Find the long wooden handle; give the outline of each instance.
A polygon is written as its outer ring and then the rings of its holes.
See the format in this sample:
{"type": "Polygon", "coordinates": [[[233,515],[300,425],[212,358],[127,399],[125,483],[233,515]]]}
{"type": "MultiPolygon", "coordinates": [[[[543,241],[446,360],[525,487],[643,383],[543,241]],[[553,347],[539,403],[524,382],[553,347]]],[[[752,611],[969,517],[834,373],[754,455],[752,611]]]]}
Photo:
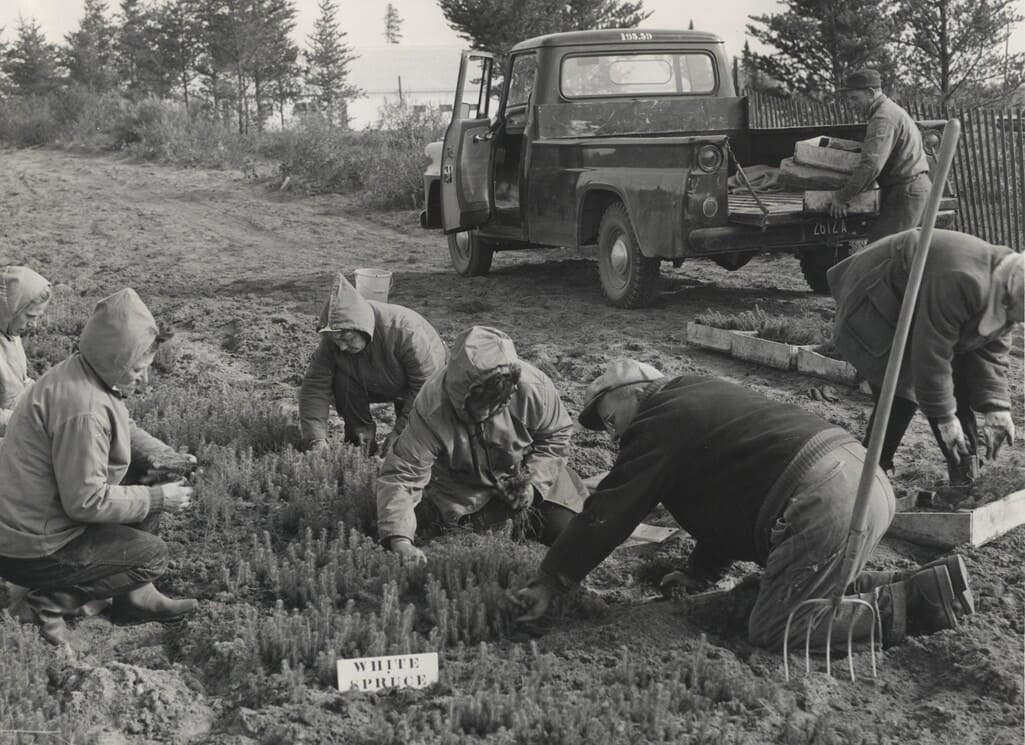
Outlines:
{"type": "MultiPolygon", "coordinates": [[[[949,119],[944,128],[932,184],[922,221],[917,248],[912,264],[888,360],[882,388],[875,409],[866,456],[859,483],[851,523],[850,534],[856,536],[866,531],[868,515],[868,498],[879,460],[895,393],[904,352],[910,329],[943,190],[950,171],[961,129],[958,119],[949,119]]],[[[849,565],[845,554],[845,580],[840,593],[852,582],[858,569],[853,565],[853,554],[849,565]]]]}

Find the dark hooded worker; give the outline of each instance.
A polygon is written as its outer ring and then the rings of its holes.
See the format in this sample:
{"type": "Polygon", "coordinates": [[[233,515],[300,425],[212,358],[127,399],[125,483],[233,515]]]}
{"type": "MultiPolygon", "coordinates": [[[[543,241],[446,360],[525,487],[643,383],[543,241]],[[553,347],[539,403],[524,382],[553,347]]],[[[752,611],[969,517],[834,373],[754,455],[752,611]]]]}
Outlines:
{"type": "MultiPolygon", "coordinates": [[[[669,379],[650,366],[631,360],[617,360],[588,387],[579,422],[588,429],[609,431],[621,443],[615,465],[548,552],[533,582],[515,595],[525,611],[520,620],[535,620],[545,613],[553,597],[575,586],[635,529],[659,502],[696,541],[685,570],[668,575],[663,583],[678,583],[691,592],[709,587],[734,560],[754,561],[764,567],[756,601],[748,619],[748,636],[753,645],[780,649],[788,616],[803,600],[836,596],[842,591],[841,566],[865,451],[847,432],[793,405],[775,402],[753,391],[714,378],[690,375],[669,379]]],[[[861,571],[849,591],[879,606],[884,644],[896,644],[908,634],[923,634],[956,626],[955,603],[968,612],[975,610],[962,557],[954,555],[912,573],[861,571]]],[[[868,524],[856,558],[859,571],[889,526],[894,512],[894,495],[886,476],[877,468],[869,499],[868,524]]],[[[855,640],[868,639],[873,614],[844,603],[833,633],[841,640],[852,625],[855,640]]],[[[790,642],[803,637],[809,619],[803,608],[795,616],[790,642]]],[[[824,646],[825,623],[813,630],[812,641],[824,646]]]]}
{"type": "Polygon", "coordinates": [[[484,530],[521,515],[527,517],[527,533],[549,545],[583,504],[587,489],[567,465],[573,424],[552,381],[541,371],[518,358],[512,341],[503,331],[476,325],[457,336],[449,364],[426,381],[415,402],[408,425],[385,460],[377,481],[378,531],[384,545],[407,558],[426,562],[423,552],[412,543],[417,530],[416,507],[425,494],[446,524],[484,530]]]}
{"type": "MultiPolygon", "coordinates": [[[[947,463],[951,482],[958,486],[971,478],[965,465],[977,456],[980,440],[975,412],[983,414],[984,455],[994,459],[1005,441],[1012,445],[1015,433],[1007,376],[1011,329],[1025,317],[1025,256],[956,231],[936,230],[933,234],[908,343],[880,459],[884,469],[893,469],[893,457],[917,408],[924,412],[947,463]]],[[[831,268],[826,276],[837,307],[833,340],[839,352],[869,382],[878,397],[920,232],[915,228],[880,240],[831,268]]]]}
{"type": "Polygon", "coordinates": [[[327,446],[327,421],[331,402],[345,424],[344,442],[362,446],[371,454],[377,453],[376,426],[370,410],[370,403],[394,403],[395,424],[383,447],[386,452],[406,425],[413,400],[428,377],[444,367],[447,354],[445,346],[436,330],[419,313],[398,305],[367,300],[339,272],[319,320],[320,342],[310,362],[299,392],[299,415],[303,443],[307,448],[316,450],[327,446]]]}
{"type": "Polygon", "coordinates": [[[164,469],[180,459],[191,460],[134,425],[122,398],[146,382],[159,336],[154,317],[132,289],[124,289],[100,301],[80,334],[79,351],[46,372],[20,399],[13,412],[0,455],[0,577],[28,589],[26,601],[46,639],[55,644],[71,644],[71,636],[64,619],[112,598],[111,619],[114,623],[176,622],[196,610],[195,600],[173,600],[163,595],[151,584],[167,570],[168,547],[156,534],[161,513],[176,513],[188,507],[194,490],[179,481],[142,487],[119,485],[133,460],[164,469]]]}
{"type": "Polygon", "coordinates": [[[50,283],[35,271],[23,266],[8,266],[0,270],[0,437],[4,436],[6,427],[18,398],[32,385],[21,337],[28,330],[34,328],[44,313],[51,297],[50,283]]]}
{"type": "Polygon", "coordinates": [[[928,174],[929,169],[919,129],[908,113],[882,93],[880,75],[877,70],[867,69],[848,74],[842,91],[853,109],[865,117],[867,124],[860,160],[847,182],[834,193],[830,211],[834,218],[843,217],[852,198],[878,180],[880,191],[879,214],[867,236],[869,242],[919,225],[932,184],[928,174]]]}

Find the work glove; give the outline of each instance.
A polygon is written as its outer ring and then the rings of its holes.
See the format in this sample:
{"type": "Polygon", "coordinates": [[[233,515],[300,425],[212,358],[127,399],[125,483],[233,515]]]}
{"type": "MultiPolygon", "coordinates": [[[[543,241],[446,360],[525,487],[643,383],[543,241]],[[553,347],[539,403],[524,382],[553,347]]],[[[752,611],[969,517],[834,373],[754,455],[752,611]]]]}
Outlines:
{"type": "Polygon", "coordinates": [[[961,456],[968,456],[969,452],[964,432],[960,422],[956,417],[950,417],[949,420],[941,420],[937,422],[938,430],[942,441],[953,462],[957,464],[961,463],[961,456]]]}
{"type": "Polygon", "coordinates": [[[423,551],[412,544],[408,538],[400,537],[391,539],[389,546],[392,551],[400,556],[404,563],[410,563],[416,565],[427,565],[427,558],[423,551]]]}
{"type": "Polygon", "coordinates": [[[376,454],[378,449],[376,438],[376,426],[372,424],[353,428],[355,438],[364,455],[369,457],[376,454]]]}
{"type": "Polygon", "coordinates": [[[519,622],[531,622],[540,619],[548,610],[554,597],[557,593],[555,589],[547,584],[535,580],[525,587],[515,592],[511,600],[522,612],[515,620],[519,622]]]}
{"type": "Polygon", "coordinates": [[[986,440],[987,460],[996,459],[1004,440],[1010,445],[1014,444],[1015,429],[1010,410],[996,410],[984,413],[983,427],[986,440]]]}

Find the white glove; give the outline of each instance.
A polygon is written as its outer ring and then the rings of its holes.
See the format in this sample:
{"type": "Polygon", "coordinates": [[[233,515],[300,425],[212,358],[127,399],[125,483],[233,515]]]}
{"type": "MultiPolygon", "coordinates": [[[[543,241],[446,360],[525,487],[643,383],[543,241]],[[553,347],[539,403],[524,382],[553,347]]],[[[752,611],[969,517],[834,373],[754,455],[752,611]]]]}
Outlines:
{"type": "Polygon", "coordinates": [[[969,454],[965,436],[960,421],[955,417],[951,417],[949,421],[938,421],[938,428],[942,442],[943,442],[955,463],[960,463],[960,456],[969,454]]]}
{"type": "Polygon", "coordinates": [[[1015,427],[1010,412],[1005,410],[985,412],[983,425],[987,443],[987,459],[996,459],[1004,440],[1010,445],[1014,445],[1015,427]]]}

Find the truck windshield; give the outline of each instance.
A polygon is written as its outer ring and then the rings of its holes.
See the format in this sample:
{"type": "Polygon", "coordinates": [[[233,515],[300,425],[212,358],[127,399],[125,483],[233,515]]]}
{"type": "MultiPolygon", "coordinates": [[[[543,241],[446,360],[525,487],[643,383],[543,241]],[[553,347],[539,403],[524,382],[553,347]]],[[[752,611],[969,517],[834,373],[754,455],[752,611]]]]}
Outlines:
{"type": "Polygon", "coordinates": [[[717,89],[713,57],[701,52],[681,53],[658,53],[567,56],[562,63],[560,81],[562,94],[569,98],[679,94],[711,94],[717,89]]]}

